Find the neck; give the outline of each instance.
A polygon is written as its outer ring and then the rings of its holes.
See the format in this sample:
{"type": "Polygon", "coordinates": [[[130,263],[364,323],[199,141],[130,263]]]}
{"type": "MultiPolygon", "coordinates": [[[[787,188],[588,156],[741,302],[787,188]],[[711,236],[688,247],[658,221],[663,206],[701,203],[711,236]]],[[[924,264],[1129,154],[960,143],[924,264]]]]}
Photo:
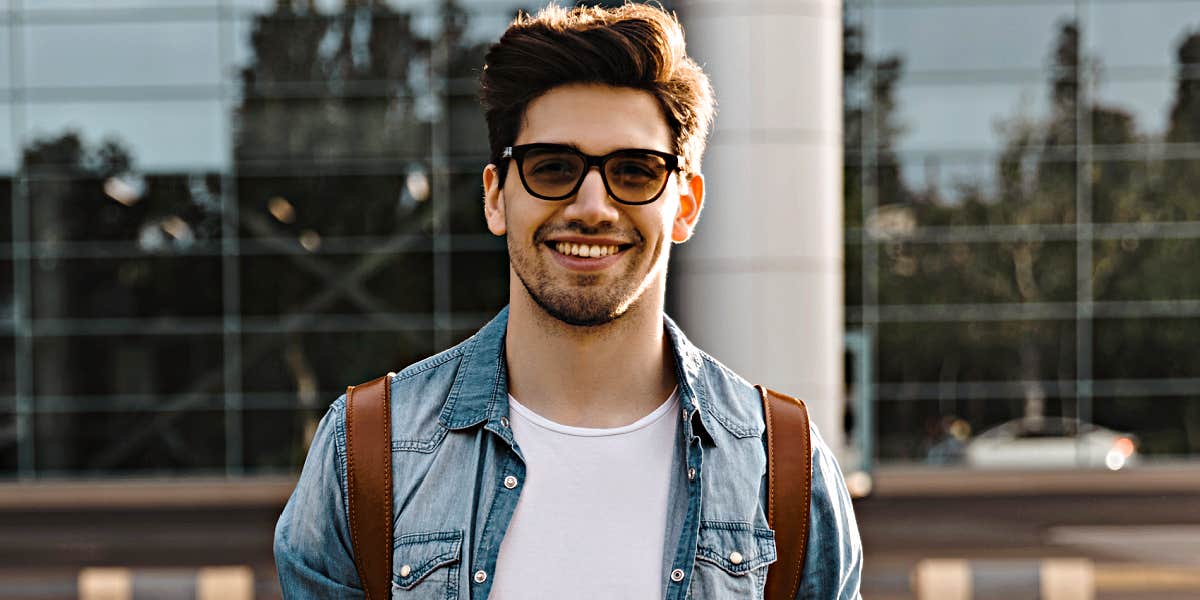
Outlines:
{"type": "Polygon", "coordinates": [[[653,285],[618,319],[600,326],[584,327],[569,325],[552,317],[536,304],[514,274],[512,278],[515,287],[511,289],[508,326],[505,340],[509,393],[530,409],[555,422],[579,427],[616,427],[633,422],[657,408],[675,387],[675,371],[663,325],[663,285],[653,285]]]}

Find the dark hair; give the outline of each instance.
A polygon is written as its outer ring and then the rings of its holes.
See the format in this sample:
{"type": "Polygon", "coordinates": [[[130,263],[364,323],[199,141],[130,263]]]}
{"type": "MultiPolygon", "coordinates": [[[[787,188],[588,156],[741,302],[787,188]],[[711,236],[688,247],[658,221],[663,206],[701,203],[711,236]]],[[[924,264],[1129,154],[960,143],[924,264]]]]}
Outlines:
{"type": "Polygon", "coordinates": [[[533,16],[521,12],[498,41],[489,48],[480,79],[480,99],[488,126],[491,160],[505,173],[501,152],[515,141],[528,103],[553,88],[571,83],[594,83],[645,90],[657,98],[673,137],[674,152],[682,157],[681,169],[690,174],[699,172],[700,160],[714,113],[714,100],[708,77],[686,53],[682,28],[675,16],[659,8],[641,4],[627,4],[616,8],[578,7],[569,10],[551,4],[533,16]]]}

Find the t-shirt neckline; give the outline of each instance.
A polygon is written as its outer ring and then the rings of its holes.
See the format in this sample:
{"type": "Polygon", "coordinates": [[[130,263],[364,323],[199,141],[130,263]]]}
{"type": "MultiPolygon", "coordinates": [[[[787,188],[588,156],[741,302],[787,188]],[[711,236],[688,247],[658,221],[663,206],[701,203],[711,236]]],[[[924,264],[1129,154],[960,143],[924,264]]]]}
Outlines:
{"type": "Polygon", "coordinates": [[[673,407],[678,403],[678,387],[676,387],[664,402],[653,411],[634,422],[626,425],[610,428],[592,428],[572,426],[559,423],[546,418],[523,405],[509,393],[508,397],[510,409],[535,425],[550,431],[566,435],[580,437],[601,437],[627,434],[647,428],[671,412],[673,407]]]}

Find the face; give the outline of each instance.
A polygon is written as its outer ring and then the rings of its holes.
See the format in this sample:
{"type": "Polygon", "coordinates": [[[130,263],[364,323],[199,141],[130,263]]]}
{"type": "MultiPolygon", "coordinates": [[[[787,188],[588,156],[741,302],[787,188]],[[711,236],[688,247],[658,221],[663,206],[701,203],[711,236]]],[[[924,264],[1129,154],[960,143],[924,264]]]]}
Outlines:
{"type": "MultiPolygon", "coordinates": [[[[485,212],[490,232],[506,236],[513,282],[512,294],[527,294],[546,314],[576,327],[607,324],[645,302],[662,302],[670,245],[688,240],[693,230],[703,199],[703,178],[698,174],[686,179],[679,173],[671,174],[662,195],[652,203],[637,206],[622,204],[609,196],[598,168],[589,168],[576,194],[553,202],[532,196],[522,184],[515,160],[509,160],[504,182],[493,164],[484,169],[485,212]]],[[[598,85],[569,85],[553,89],[529,103],[515,145],[532,143],[568,144],[589,155],[600,156],[621,149],[635,148],[672,152],[671,133],[657,100],[647,91],[598,85]]]]}

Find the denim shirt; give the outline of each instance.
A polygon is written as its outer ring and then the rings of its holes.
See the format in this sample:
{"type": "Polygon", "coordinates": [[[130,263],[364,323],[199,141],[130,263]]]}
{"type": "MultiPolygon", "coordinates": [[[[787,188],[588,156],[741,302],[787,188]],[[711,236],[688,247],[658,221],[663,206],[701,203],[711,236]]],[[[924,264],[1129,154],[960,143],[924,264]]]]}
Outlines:
{"type": "MultiPolygon", "coordinates": [[[[516,507],[526,472],[520,449],[515,443],[508,425],[507,376],[504,346],[507,308],[472,337],[451,349],[409,367],[392,377],[393,563],[392,599],[487,599],[501,542],[516,507]],[[515,476],[517,485],[510,489],[504,481],[515,476]]],[[[670,517],[666,526],[662,574],[664,600],[705,599],[762,599],[768,566],[776,560],[775,535],[765,518],[766,462],[762,401],[752,385],[692,345],[668,317],[664,324],[674,356],[681,414],[669,492],[670,517]],[[729,558],[735,551],[741,555],[737,563],[729,558]]],[[[284,598],[364,598],[354,563],[347,514],[344,394],[332,404],[315,432],[299,481],[275,527],[274,551],[284,598]]],[[[811,433],[813,471],[808,549],[797,600],[849,600],[858,598],[863,554],[851,503],[835,458],[814,427],[811,433]]]]}

